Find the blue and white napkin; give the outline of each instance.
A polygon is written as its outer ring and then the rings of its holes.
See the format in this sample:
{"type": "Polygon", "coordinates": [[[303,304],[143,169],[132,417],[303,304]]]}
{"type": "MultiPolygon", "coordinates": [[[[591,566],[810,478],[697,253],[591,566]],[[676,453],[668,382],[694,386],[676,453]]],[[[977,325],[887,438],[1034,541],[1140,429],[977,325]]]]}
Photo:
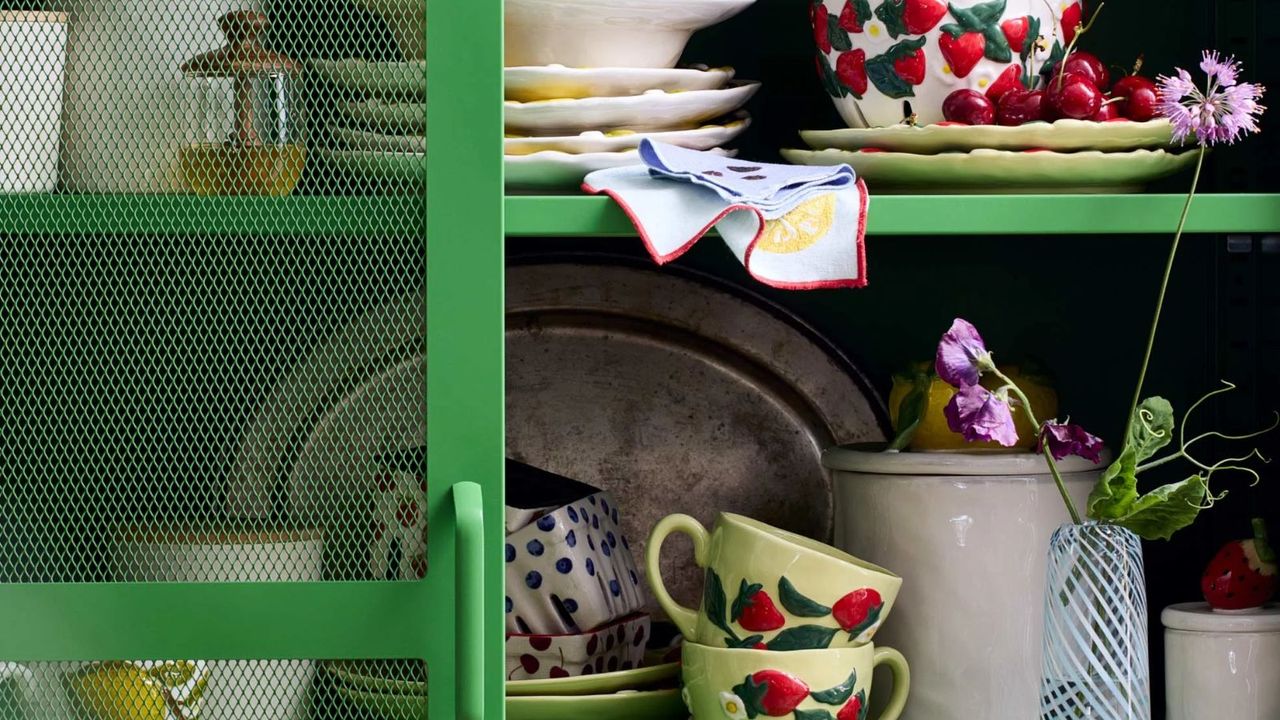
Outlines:
{"type": "Polygon", "coordinates": [[[643,164],[597,171],[587,175],[582,186],[587,193],[610,195],[627,213],[655,261],[662,265],[679,257],[712,228],[716,228],[751,276],[767,285],[790,290],[865,286],[865,223],[869,198],[864,184],[847,165],[820,167],[756,163],[644,140],[638,150],[643,164]]]}

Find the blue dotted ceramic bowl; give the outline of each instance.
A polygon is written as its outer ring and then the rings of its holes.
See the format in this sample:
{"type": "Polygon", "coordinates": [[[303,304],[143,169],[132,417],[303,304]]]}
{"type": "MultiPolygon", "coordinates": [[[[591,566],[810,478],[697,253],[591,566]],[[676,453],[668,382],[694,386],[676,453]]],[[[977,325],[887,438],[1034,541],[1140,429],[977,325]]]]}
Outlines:
{"type": "Polygon", "coordinates": [[[639,574],[626,537],[621,533],[618,510],[611,495],[602,491],[554,510],[508,536],[504,550],[506,569],[506,628],[508,633],[561,635],[578,633],[597,628],[641,609],[644,601],[639,574]]]}

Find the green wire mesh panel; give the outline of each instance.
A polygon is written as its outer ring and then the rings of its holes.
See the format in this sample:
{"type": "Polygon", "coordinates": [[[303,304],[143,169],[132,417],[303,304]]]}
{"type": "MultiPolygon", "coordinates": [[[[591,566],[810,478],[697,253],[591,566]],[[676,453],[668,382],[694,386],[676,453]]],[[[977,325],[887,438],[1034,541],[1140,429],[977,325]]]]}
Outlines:
{"type": "Polygon", "coordinates": [[[296,660],[124,661],[81,663],[0,663],[0,720],[279,720],[408,720],[426,717],[427,673],[423,662],[410,660],[296,660]]]}
{"type": "Polygon", "coordinates": [[[18,198],[0,229],[0,354],[5,381],[0,386],[0,582],[415,580],[426,573],[425,386],[424,111],[423,19],[418,0],[63,0],[8,6],[1,1],[0,44],[0,191],[18,198]],[[145,232],[107,234],[94,228],[141,228],[145,232]],[[73,234],[45,235],[50,226],[78,228],[73,234]]]}

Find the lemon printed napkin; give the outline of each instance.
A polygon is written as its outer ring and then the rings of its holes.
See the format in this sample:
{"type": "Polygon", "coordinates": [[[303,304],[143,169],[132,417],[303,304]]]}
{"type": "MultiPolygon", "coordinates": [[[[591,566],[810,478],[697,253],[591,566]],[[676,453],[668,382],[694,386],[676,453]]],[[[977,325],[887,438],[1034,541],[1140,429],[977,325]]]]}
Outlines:
{"type": "Polygon", "coordinates": [[[807,167],[752,162],[646,141],[639,148],[642,164],[593,172],[584,179],[585,192],[610,195],[629,216],[654,260],[661,265],[678,258],[714,226],[751,276],[764,284],[785,289],[810,289],[866,286],[865,227],[868,199],[865,186],[849,166],[807,167]]]}

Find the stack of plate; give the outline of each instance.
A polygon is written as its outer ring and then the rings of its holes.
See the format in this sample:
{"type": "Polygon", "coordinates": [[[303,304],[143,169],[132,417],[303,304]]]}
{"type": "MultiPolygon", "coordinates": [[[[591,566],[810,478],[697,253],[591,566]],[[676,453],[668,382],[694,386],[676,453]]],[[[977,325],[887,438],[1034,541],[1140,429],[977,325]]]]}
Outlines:
{"type": "Polygon", "coordinates": [[[377,180],[420,182],[426,148],[425,130],[426,112],[425,106],[426,84],[425,61],[373,62],[356,59],[341,60],[313,60],[310,65],[312,73],[343,93],[343,99],[337,103],[335,121],[327,128],[333,147],[317,151],[335,169],[356,176],[377,180]]]}
{"type": "Polygon", "coordinates": [[[692,32],[722,21],[748,7],[754,0],[508,0],[505,5],[506,186],[527,189],[576,188],[590,171],[640,162],[636,149],[645,138],[700,150],[717,150],[745,130],[750,118],[739,110],[758,89],[759,83],[734,81],[732,68],[675,67],[692,32]]]}
{"type": "Polygon", "coordinates": [[[321,663],[323,686],[333,691],[328,702],[334,705],[337,717],[367,718],[381,720],[416,720],[427,717],[427,680],[424,665],[417,661],[325,661],[321,663]]]}
{"type": "Polygon", "coordinates": [[[1065,119],[1052,122],[1037,122],[1016,126],[975,126],[946,123],[921,126],[896,125],[887,127],[800,131],[802,137],[812,150],[784,149],[781,154],[791,162],[804,165],[850,164],[873,192],[922,191],[974,193],[1135,192],[1145,184],[1175,173],[1193,164],[1195,153],[1171,149],[1172,130],[1168,120],[1095,122],[1065,119]]]}

